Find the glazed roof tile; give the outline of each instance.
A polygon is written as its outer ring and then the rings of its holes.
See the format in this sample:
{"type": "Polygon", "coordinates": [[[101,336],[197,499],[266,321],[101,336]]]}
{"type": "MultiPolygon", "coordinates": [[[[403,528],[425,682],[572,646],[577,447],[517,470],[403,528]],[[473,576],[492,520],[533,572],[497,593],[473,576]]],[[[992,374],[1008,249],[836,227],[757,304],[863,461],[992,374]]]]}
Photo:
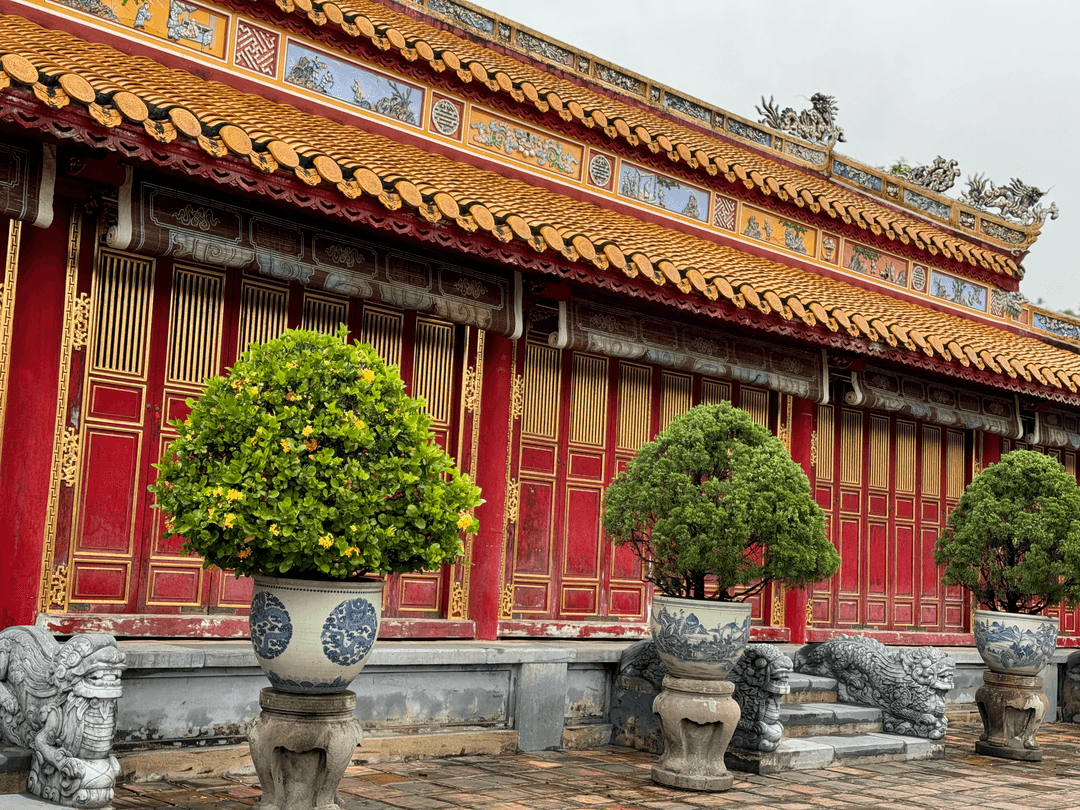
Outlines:
{"type": "Polygon", "coordinates": [[[555,250],[570,260],[590,262],[602,269],[613,267],[630,277],[643,275],[654,282],[804,324],[903,347],[931,356],[1076,393],[1080,387],[1080,356],[1027,337],[791,267],[534,186],[215,83],[60,32],[44,29],[15,16],[0,16],[0,94],[27,90],[50,109],[78,105],[102,126],[141,125],[150,136],[164,144],[179,138],[196,142],[213,159],[231,154],[246,158],[264,172],[290,171],[309,185],[332,184],[346,198],[373,197],[389,210],[407,206],[429,221],[450,220],[466,231],[485,230],[501,241],[522,240],[538,251],[555,250]]]}
{"type": "Polygon", "coordinates": [[[553,108],[566,120],[577,120],[588,127],[600,126],[611,137],[624,139],[631,147],[643,142],[654,152],[663,150],[671,160],[742,183],[759,191],[844,221],[928,251],[1014,277],[1022,277],[1023,272],[1012,258],[973,245],[924,222],[892,210],[821,177],[796,170],[753,151],[713,137],[589,89],[561,77],[368,0],[336,0],[330,3],[313,0],[274,0],[283,11],[303,14],[318,25],[333,25],[352,37],[368,39],[381,49],[397,49],[407,60],[425,59],[436,71],[453,70],[463,82],[481,81],[493,91],[508,94],[517,101],[530,103],[543,113],[553,108]]]}

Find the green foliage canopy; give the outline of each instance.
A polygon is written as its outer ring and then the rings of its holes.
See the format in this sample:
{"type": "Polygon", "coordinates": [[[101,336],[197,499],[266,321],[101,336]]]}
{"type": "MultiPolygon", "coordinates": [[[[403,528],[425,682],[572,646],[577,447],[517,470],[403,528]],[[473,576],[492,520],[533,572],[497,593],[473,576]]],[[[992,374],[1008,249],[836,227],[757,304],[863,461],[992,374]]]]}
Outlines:
{"type": "Polygon", "coordinates": [[[945,566],[943,582],[968,588],[978,603],[989,609],[1018,613],[1037,613],[1064,600],[1073,605],[1080,599],[1080,487],[1059,461],[1049,456],[1029,450],[1016,450],[1003,455],[1000,461],[979,473],[966,488],[935,545],[934,562],[945,566]]]}
{"type": "Polygon", "coordinates": [[[824,513],[812,498],[808,478],[775,436],[752,420],[747,413],[726,403],[698,406],[675,418],[654,440],[643,446],[625,470],[609,485],[604,497],[603,527],[617,545],[628,545],[647,564],[648,579],[667,595],[698,599],[736,600],[754,594],[774,579],[796,587],[828,578],[839,566],[839,555],[826,537],[824,513]]]}
{"type": "Polygon", "coordinates": [[[250,346],[225,377],[211,378],[198,401],[188,400],[190,416],[172,423],[178,434],[157,466],[158,478],[150,487],[166,517],[166,535],[181,535],[186,553],[202,555],[205,565],[235,570],[238,575],[260,574],[306,578],[345,578],[364,573],[379,574],[431,569],[462,554],[461,531],[476,533],[478,524],[471,511],[481,502],[479,489],[457,470],[451,458],[434,442],[422,401],[408,396],[395,366],[387,366],[371,346],[347,343],[345,327],[334,336],[293,329],[267,344],[250,346]]]}

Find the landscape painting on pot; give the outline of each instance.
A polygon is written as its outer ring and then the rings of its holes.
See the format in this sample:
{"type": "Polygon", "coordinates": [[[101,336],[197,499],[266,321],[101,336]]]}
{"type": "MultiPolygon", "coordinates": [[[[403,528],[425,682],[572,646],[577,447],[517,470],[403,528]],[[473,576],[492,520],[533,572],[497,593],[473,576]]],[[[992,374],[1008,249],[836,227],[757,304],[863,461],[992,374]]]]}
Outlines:
{"type": "Polygon", "coordinates": [[[824,513],[812,498],[808,478],[779,440],[744,411],[725,403],[698,406],[676,417],[652,442],[646,443],[605,492],[603,526],[617,545],[627,545],[646,563],[647,577],[661,594],[654,598],[651,622],[659,653],[669,668],[678,671],[692,661],[696,677],[724,678],[749,640],[750,606],[739,601],[764,589],[773,579],[795,587],[828,578],[839,566],[839,555],[826,537],[824,513]],[[712,617],[712,607],[727,609],[727,618],[712,617]]]}
{"type": "Polygon", "coordinates": [[[159,476],[150,489],[166,516],[166,536],[182,536],[186,553],[201,555],[205,564],[256,578],[250,617],[251,636],[257,656],[275,689],[319,694],[344,691],[367,659],[378,630],[383,581],[363,576],[434,569],[462,554],[461,532],[475,533],[479,527],[472,511],[481,503],[479,491],[433,440],[423,402],[408,396],[395,366],[387,366],[371,346],[348,343],[344,326],[334,336],[294,329],[263,345],[252,344],[224,377],[211,378],[198,402],[188,399],[189,417],[172,423],[178,434],[157,466],[159,476]]]}

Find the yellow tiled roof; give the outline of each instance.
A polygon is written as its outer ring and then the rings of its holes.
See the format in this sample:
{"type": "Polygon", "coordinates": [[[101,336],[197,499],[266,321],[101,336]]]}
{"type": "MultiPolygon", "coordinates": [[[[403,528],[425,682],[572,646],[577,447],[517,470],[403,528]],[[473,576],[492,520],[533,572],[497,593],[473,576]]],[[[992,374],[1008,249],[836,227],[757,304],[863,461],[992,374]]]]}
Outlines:
{"type": "Polygon", "coordinates": [[[179,138],[194,141],[213,158],[243,156],[264,172],[290,171],[310,185],[331,184],[346,198],[370,196],[389,209],[412,208],[428,221],[449,220],[470,233],[480,228],[502,241],[522,240],[539,252],[553,249],[572,261],[588,261],[602,269],[614,268],[631,277],[641,274],[654,282],[779,317],[921,352],[926,355],[1073,392],[1080,386],[1080,356],[1036,340],[790,267],[514,180],[213,82],[56,31],[43,29],[16,16],[0,16],[0,94],[29,91],[51,109],[77,104],[102,126],[141,125],[150,136],[164,144],[179,138]]]}
{"type": "Polygon", "coordinates": [[[383,50],[395,49],[408,60],[425,59],[436,71],[454,70],[462,82],[480,81],[493,91],[508,94],[517,101],[530,103],[543,113],[553,108],[566,120],[577,120],[588,127],[599,126],[612,138],[621,138],[634,147],[643,142],[654,152],[663,150],[672,160],[712,174],[722,173],[729,182],[742,181],[744,185],[829,215],[907,244],[913,242],[921,249],[1014,277],[1023,275],[1012,258],[983,249],[932,226],[875,203],[825,179],[776,162],[763,155],[717,139],[582,86],[368,0],[275,0],[277,6],[288,12],[302,13],[319,25],[332,24],[352,37],[367,39],[383,50]]]}

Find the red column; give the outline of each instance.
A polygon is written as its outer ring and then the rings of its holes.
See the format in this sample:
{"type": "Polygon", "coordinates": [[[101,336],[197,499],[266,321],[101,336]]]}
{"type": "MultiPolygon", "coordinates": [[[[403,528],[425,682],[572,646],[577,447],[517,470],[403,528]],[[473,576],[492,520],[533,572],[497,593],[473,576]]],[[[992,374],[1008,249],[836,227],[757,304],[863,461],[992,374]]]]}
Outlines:
{"type": "MultiPolygon", "coordinates": [[[[787,404],[791,410],[791,453],[794,460],[800,465],[812,484],[814,473],[813,469],[812,444],[816,407],[814,402],[796,397],[790,397],[787,404]]],[[[787,591],[785,597],[785,623],[790,632],[790,643],[802,644],[806,642],[807,618],[807,590],[800,588],[794,588],[787,591]]]]}
{"type": "Polygon", "coordinates": [[[987,467],[1000,461],[1002,453],[1002,438],[1000,435],[982,432],[981,437],[982,442],[981,469],[986,469],[987,467]]]}
{"type": "Polygon", "coordinates": [[[500,566],[505,540],[505,517],[507,449],[510,441],[511,392],[514,375],[514,342],[503,336],[488,332],[485,337],[483,375],[481,391],[481,411],[479,420],[480,442],[475,479],[485,501],[475,512],[481,528],[473,542],[469,600],[469,616],[475,623],[477,639],[492,640],[497,637],[500,599],[500,566]]]}
{"type": "Polygon", "coordinates": [[[0,627],[34,623],[42,574],[41,567],[54,438],[60,350],[64,325],[64,301],[68,238],[68,215],[59,203],[52,227],[43,230],[23,225],[15,297],[7,381],[7,401],[0,468],[0,564],[0,627]]]}

